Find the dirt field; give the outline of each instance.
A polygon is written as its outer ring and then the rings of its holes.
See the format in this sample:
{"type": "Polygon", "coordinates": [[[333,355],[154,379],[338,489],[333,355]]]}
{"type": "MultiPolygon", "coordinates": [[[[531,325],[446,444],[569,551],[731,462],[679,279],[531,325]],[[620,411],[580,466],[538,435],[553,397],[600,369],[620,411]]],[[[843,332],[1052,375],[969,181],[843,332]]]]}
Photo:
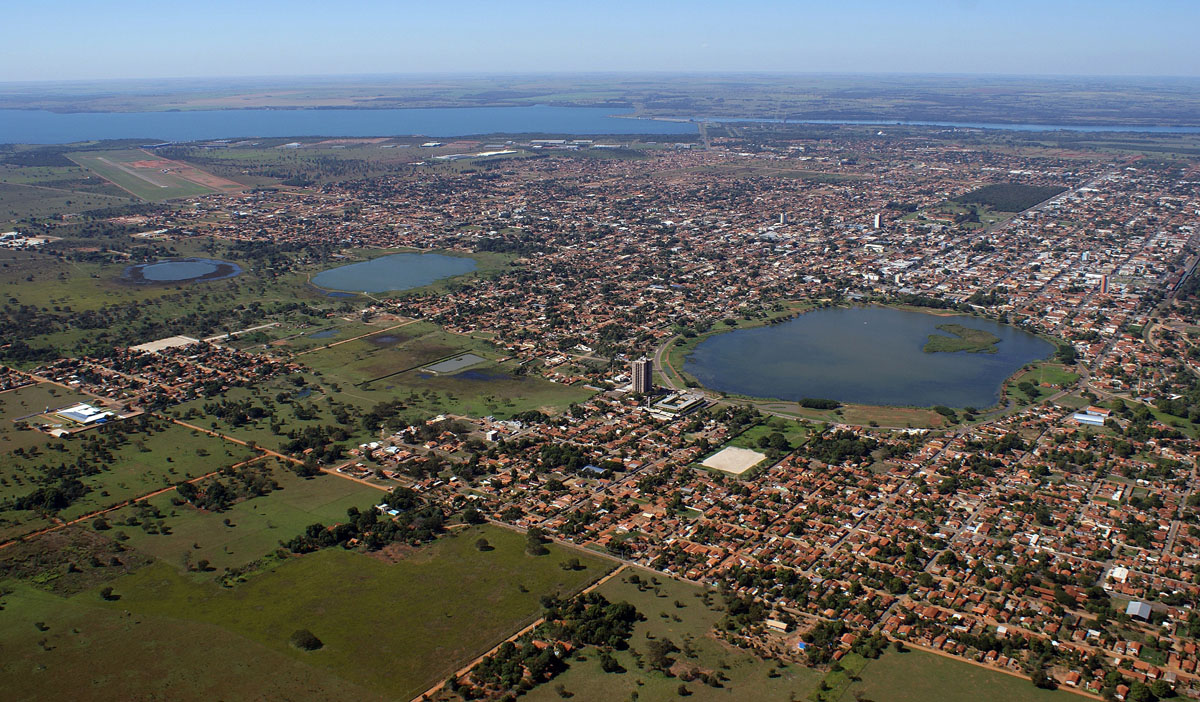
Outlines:
{"type": "Polygon", "coordinates": [[[735,475],[740,475],[766,458],[764,454],[744,448],[729,446],[704,460],[701,465],[735,475]]]}

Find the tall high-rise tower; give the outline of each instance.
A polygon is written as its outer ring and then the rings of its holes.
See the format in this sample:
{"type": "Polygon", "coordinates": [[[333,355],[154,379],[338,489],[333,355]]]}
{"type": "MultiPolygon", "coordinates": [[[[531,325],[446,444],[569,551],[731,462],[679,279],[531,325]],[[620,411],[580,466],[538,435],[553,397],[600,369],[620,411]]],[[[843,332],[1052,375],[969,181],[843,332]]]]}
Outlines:
{"type": "Polygon", "coordinates": [[[653,366],[650,360],[643,358],[632,362],[632,390],[637,393],[648,394],[653,390],[652,374],[653,366]]]}

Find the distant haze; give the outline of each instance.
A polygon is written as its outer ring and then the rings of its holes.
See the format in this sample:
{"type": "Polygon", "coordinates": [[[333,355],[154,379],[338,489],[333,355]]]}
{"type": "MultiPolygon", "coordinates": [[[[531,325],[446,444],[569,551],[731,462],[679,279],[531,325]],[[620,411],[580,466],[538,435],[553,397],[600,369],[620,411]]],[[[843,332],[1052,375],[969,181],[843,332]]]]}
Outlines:
{"type": "Polygon", "coordinates": [[[625,0],[587,3],[461,0],[453,3],[288,1],[179,3],[132,0],[117,3],[65,0],[14,5],[5,10],[5,39],[0,44],[0,81],[33,81],[224,76],[382,74],[445,72],[714,71],[969,73],[1088,75],[1200,75],[1199,3],[1189,0],[1077,0],[847,0],[824,2],[745,0],[738,2],[633,2],[625,0]]]}

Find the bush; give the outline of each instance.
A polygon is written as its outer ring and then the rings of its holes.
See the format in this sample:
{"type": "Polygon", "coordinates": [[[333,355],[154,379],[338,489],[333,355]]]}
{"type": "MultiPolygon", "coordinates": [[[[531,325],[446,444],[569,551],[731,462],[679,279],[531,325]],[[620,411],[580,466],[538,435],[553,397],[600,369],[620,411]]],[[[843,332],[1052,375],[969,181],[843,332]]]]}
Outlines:
{"type": "Polygon", "coordinates": [[[317,650],[323,647],[323,642],[310,631],[306,629],[301,629],[294,632],[289,638],[289,643],[296,648],[307,651],[312,651],[317,650]]]}

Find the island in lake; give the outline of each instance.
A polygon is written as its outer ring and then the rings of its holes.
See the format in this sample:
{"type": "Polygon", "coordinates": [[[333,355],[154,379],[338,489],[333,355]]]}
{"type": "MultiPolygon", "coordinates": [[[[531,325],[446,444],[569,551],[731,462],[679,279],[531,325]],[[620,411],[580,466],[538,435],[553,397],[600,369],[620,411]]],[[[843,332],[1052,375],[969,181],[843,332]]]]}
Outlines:
{"type": "Polygon", "coordinates": [[[929,334],[928,341],[923,348],[926,353],[966,351],[972,353],[997,353],[996,344],[1001,341],[1000,337],[986,331],[952,323],[939,325],[936,328],[950,334],[929,334]]]}

